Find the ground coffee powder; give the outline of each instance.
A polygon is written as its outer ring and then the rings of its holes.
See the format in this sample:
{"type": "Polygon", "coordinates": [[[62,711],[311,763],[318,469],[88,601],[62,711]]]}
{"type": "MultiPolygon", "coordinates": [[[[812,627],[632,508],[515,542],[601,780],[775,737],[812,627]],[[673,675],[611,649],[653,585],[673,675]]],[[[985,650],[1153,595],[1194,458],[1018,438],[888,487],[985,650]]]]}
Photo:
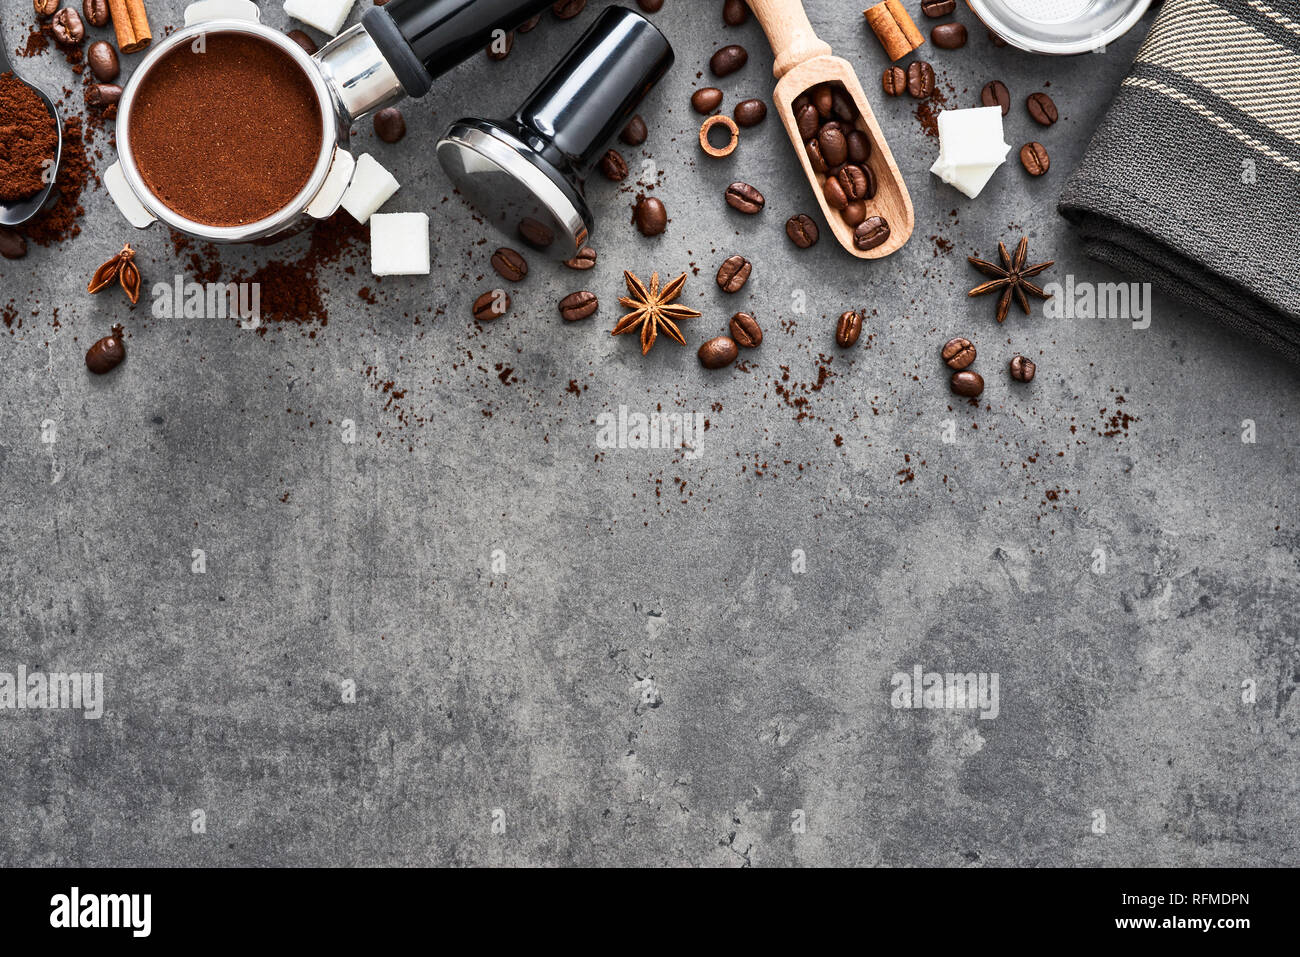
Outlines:
{"type": "Polygon", "coordinates": [[[26,199],[42,191],[47,186],[43,175],[57,153],[58,132],[56,123],[39,96],[11,73],[0,74],[0,201],[9,202],[26,199]]]}
{"type": "Polygon", "coordinates": [[[243,33],[208,33],[205,52],[197,53],[188,45],[169,53],[149,71],[135,97],[128,128],[131,152],[144,183],[164,205],[189,219],[208,226],[239,226],[266,219],[287,206],[307,184],[319,156],[324,124],[310,79],[295,61],[273,44],[243,33]]]}

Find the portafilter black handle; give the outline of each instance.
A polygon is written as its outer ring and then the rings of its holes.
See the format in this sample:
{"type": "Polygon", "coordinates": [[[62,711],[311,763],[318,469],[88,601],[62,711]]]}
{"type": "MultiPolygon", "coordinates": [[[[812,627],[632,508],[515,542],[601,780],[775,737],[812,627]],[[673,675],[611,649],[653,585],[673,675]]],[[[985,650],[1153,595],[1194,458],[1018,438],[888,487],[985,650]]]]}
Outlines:
{"type": "Polygon", "coordinates": [[[486,47],[496,30],[512,30],[534,15],[551,6],[550,0],[392,0],[385,5],[373,7],[363,15],[362,24],[396,75],[407,95],[418,99],[430,90],[433,80],[486,47]]]}

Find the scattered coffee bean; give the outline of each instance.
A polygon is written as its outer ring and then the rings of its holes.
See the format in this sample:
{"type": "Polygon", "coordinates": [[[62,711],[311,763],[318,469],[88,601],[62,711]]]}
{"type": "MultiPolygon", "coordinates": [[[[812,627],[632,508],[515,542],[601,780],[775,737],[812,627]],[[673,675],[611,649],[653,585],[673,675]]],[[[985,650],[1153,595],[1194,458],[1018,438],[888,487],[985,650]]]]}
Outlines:
{"type": "Polygon", "coordinates": [[[944,362],[951,368],[955,370],[963,370],[970,366],[976,359],[976,348],[970,340],[963,337],[957,337],[950,340],[942,347],[941,354],[944,362]]]}
{"type": "Polygon", "coordinates": [[[753,315],[743,312],[738,312],[731,319],[729,325],[731,336],[739,346],[746,348],[756,348],[761,344],[763,336],[761,328],[753,315]]]}
{"type": "Polygon", "coordinates": [[[514,31],[507,31],[502,38],[495,38],[487,45],[486,52],[489,59],[500,62],[506,59],[512,51],[515,37],[514,31]]]}
{"type": "Polygon", "coordinates": [[[497,319],[510,310],[511,300],[508,294],[503,290],[493,290],[482,294],[474,302],[472,308],[473,317],[479,321],[489,321],[497,319]]]}
{"type": "Polygon", "coordinates": [[[791,241],[799,248],[804,249],[809,248],[817,243],[819,236],[819,230],[815,221],[806,214],[801,213],[790,218],[786,224],[786,232],[791,241]]]}
{"type": "Polygon", "coordinates": [[[121,86],[114,84],[92,84],[86,88],[84,96],[87,105],[95,107],[104,108],[120,101],[123,91],[121,86]]]}
{"type": "Polygon", "coordinates": [[[1004,117],[1008,114],[1010,106],[1010,93],[1005,84],[997,80],[986,83],[981,92],[981,102],[984,107],[999,106],[1004,117]]]}
{"type": "Polygon", "coordinates": [[[939,18],[949,15],[955,10],[956,4],[956,0],[922,0],[921,7],[922,13],[926,16],[932,18],[939,18]]]}
{"type": "Polygon", "coordinates": [[[101,82],[105,83],[112,82],[120,75],[120,64],[116,50],[108,42],[100,40],[93,43],[88,47],[86,55],[86,62],[94,76],[101,82]]]}
{"type": "Polygon", "coordinates": [[[810,91],[810,100],[818,111],[819,117],[823,120],[829,120],[832,115],[834,104],[834,97],[833,92],[827,84],[821,84],[810,91]]]}
{"type": "Polygon", "coordinates": [[[849,162],[861,165],[866,163],[870,157],[871,149],[870,139],[865,132],[854,128],[846,135],[846,140],[849,162]]]}
{"type": "Polygon", "coordinates": [[[732,44],[721,48],[714,53],[710,60],[710,68],[713,74],[718,77],[724,77],[738,71],[746,65],[748,58],[747,50],[743,46],[732,44]]]}
{"type": "Polygon", "coordinates": [[[707,115],[713,112],[720,106],[723,99],[723,92],[715,87],[704,87],[695,91],[691,97],[691,105],[696,112],[702,115],[707,115]]]}
{"type": "Polygon", "coordinates": [[[621,142],[631,146],[638,146],[646,141],[648,133],[646,123],[640,115],[636,113],[620,133],[619,138],[621,142]]]}
{"type": "Polygon", "coordinates": [[[516,32],[523,34],[530,32],[537,27],[541,19],[541,14],[536,14],[525,21],[516,28],[516,32]]]}
{"type": "Polygon", "coordinates": [[[828,166],[837,167],[847,161],[848,151],[846,137],[837,125],[832,125],[828,123],[819,131],[818,138],[821,154],[828,166]]]}
{"type": "Polygon", "coordinates": [[[845,311],[839,318],[836,327],[835,338],[836,344],[842,348],[850,348],[857,342],[861,334],[863,326],[863,317],[859,311],[845,311]]]}
{"type": "Polygon", "coordinates": [[[844,209],[840,211],[841,217],[849,227],[854,228],[865,220],[867,216],[866,206],[864,202],[860,201],[855,201],[847,204],[844,209]]]}
{"type": "Polygon", "coordinates": [[[591,269],[596,265],[597,259],[597,253],[591,246],[585,246],[574,257],[568,260],[564,261],[564,265],[570,268],[583,271],[591,269]]]}
{"type": "Polygon", "coordinates": [[[817,138],[811,138],[806,145],[806,150],[813,168],[815,172],[821,175],[826,175],[829,168],[823,156],[817,138]]]}
{"type": "Polygon", "coordinates": [[[884,243],[890,237],[890,228],[887,221],[883,217],[877,216],[871,216],[856,227],[854,233],[854,245],[858,250],[865,251],[876,247],[884,243]]]}
{"type": "Polygon", "coordinates": [[[559,2],[554,3],[552,7],[552,12],[558,19],[565,20],[575,17],[582,12],[585,7],[587,0],[559,0],[559,2]]]}
{"type": "Polygon", "coordinates": [[[629,173],[629,169],[625,160],[617,150],[611,149],[606,152],[600,163],[601,172],[610,180],[617,182],[626,179],[629,173]]]}
{"type": "Polygon", "coordinates": [[[752,98],[739,102],[733,110],[733,117],[738,125],[745,128],[752,127],[760,123],[767,117],[767,104],[761,99],[752,98]]]}
{"type": "Polygon", "coordinates": [[[996,47],[1004,47],[1008,44],[1004,39],[991,30],[989,30],[988,35],[990,42],[996,47]]]}
{"type": "Polygon", "coordinates": [[[756,214],[764,208],[765,200],[761,192],[751,185],[741,182],[735,182],[728,186],[724,196],[728,205],[742,213],[751,214],[756,214]]]}
{"type": "Polygon", "coordinates": [[[918,60],[910,64],[907,69],[907,88],[910,95],[915,98],[924,98],[930,96],[935,90],[936,79],[933,67],[927,62],[918,60]]]}
{"type": "Polygon", "coordinates": [[[850,201],[838,178],[833,176],[828,176],[823,184],[823,193],[828,205],[834,210],[843,211],[850,201]]]}
{"type": "Polygon", "coordinates": [[[1026,102],[1028,111],[1033,119],[1042,126],[1049,126],[1053,124],[1058,120],[1058,110],[1053,100],[1047,94],[1040,92],[1035,92],[1028,97],[1026,102]]]}
{"type": "Polygon", "coordinates": [[[723,21],[728,26],[739,26],[744,24],[748,19],[750,11],[745,0],[725,0],[723,7],[723,21]]]}
{"type": "Polygon", "coordinates": [[[375,132],[381,141],[392,144],[399,141],[406,135],[406,126],[403,114],[397,107],[388,107],[378,111],[374,116],[373,123],[375,132]]]}
{"type": "Polygon", "coordinates": [[[59,8],[60,0],[33,0],[33,6],[36,17],[42,20],[52,17],[59,8]]]}
{"type": "Polygon", "coordinates": [[[801,137],[806,142],[813,139],[817,134],[820,128],[820,120],[815,107],[810,101],[800,106],[795,112],[796,124],[801,137]]]}
{"type": "Polygon", "coordinates": [[[967,29],[963,24],[956,22],[950,22],[936,25],[931,32],[931,40],[937,48],[949,50],[961,48],[966,44],[968,36],[967,29]]]}
{"type": "Polygon", "coordinates": [[[637,0],[639,7],[645,12],[653,13],[658,12],[662,9],[665,0],[637,0]]]}
{"type": "Polygon", "coordinates": [[[85,27],[80,15],[75,9],[65,7],[57,11],[53,18],[51,27],[55,42],[64,47],[75,46],[81,43],[85,35],[85,27]]]}
{"type": "Polygon", "coordinates": [[[98,375],[106,374],[119,365],[127,357],[123,339],[123,327],[119,324],[112,327],[111,334],[95,342],[86,352],[85,363],[89,371],[98,375]]]}
{"type": "Polygon", "coordinates": [[[528,265],[523,256],[513,249],[503,247],[497,250],[492,256],[490,262],[495,271],[504,278],[513,282],[518,282],[524,279],[528,273],[528,265]]]}
{"type": "Polygon", "coordinates": [[[702,344],[698,352],[699,361],[706,369],[718,369],[728,366],[737,359],[738,352],[737,342],[726,336],[720,336],[709,340],[702,344]]]}
{"type": "Polygon", "coordinates": [[[634,211],[634,216],[636,227],[643,235],[648,237],[658,235],[665,231],[667,223],[667,216],[666,209],[662,201],[655,197],[640,196],[637,200],[634,211]]]}
{"type": "Polygon", "coordinates": [[[318,51],[318,47],[312,37],[302,30],[295,29],[288,32],[287,37],[299,45],[309,56],[313,56],[318,51]]]}
{"type": "Polygon", "coordinates": [[[1044,146],[1037,142],[1031,142],[1021,147],[1019,155],[1023,166],[1030,175],[1036,177],[1044,174],[1050,169],[1050,157],[1044,146]]]}
{"type": "Polygon", "coordinates": [[[572,322],[588,318],[598,310],[598,300],[596,295],[589,291],[579,291],[564,297],[559,303],[559,310],[564,320],[572,322]]]}
{"type": "Polygon", "coordinates": [[[744,256],[734,255],[724,261],[717,272],[716,281],[719,287],[725,292],[733,294],[739,291],[746,283],[752,272],[752,264],[744,256]]]}
{"type": "Polygon", "coordinates": [[[1014,380],[1025,383],[1032,381],[1036,373],[1036,363],[1016,353],[1010,361],[1009,366],[1010,375],[1014,380]]]}
{"type": "MultiPolygon", "coordinates": [[[[111,14],[108,0],[83,0],[82,9],[85,20],[98,29],[108,25],[111,14]]],[[[56,8],[58,3],[49,4],[56,8]]]]}
{"type": "Polygon", "coordinates": [[[901,66],[891,66],[882,73],[882,88],[887,95],[898,96],[907,91],[907,73],[901,66]]]}
{"type": "Polygon", "coordinates": [[[555,238],[551,229],[544,224],[530,217],[523,217],[517,226],[517,230],[521,238],[530,245],[539,249],[546,249],[551,246],[555,238]]]}
{"type": "Polygon", "coordinates": [[[27,253],[27,243],[23,234],[7,227],[0,226],[0,256],[11,260],[23,258],[27,253]]]}
{"type": "Polygon", "coordinates": [[[966,370],[956,372],[951,376],[950,387],[952,392],[963,397],[972,398],[979,396],[984,388],[984,381],[978,373],[966,370]]]}

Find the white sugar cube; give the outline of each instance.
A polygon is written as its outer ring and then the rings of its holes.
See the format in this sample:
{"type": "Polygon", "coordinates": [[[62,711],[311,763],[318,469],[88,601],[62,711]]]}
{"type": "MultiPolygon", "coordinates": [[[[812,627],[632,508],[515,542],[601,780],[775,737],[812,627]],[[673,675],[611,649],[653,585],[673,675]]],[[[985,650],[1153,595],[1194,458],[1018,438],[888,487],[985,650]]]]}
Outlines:
{"type": "Polygon", "coordinates": [[[946,165],[940,158],[931,168],[931,172],[972,199],[977,197],[996,171],[1002,164],[998,163],[956,166],[946,165]]]}
{"type": "Polygon", "coordinates": [[[944,110],[938,116],[938,126],[941,142],[940,157],[950,166],[977,165],[991,163],[998,164],[1002,162],[1009,148],[1003,140],[1002,114],[999,106],[953,110],[944,110]]]}
{"type": "Polygon", "coordinates": [[[355,4],[355,0],[284,0],[284,12],[289,16],[333,36],[338,34],[355,4]]]}
{"type": "Polygon", "coordinates": [[[408,275],[425,275],[430,273],[429,217],[425,213],[377,213],[370,216],[372,273],[377,276],[408,275]]]}
{"type": "Polygon", "coordinates": [[[367,153],[358,158],[352,180],[341,201],[341,205],[359,222],[364,224],[399,188],[399,184],[392,174],[367,153]]]}

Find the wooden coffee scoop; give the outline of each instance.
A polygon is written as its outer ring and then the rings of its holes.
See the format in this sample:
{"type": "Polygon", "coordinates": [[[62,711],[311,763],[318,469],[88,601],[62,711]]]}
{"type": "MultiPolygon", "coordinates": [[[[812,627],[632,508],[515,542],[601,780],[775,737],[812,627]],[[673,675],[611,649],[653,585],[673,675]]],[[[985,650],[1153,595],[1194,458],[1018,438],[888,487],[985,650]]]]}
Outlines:
{"type": "Polygon", "coordinates": [[[826,219],[837,240],[848,252],[861,259],[879,259],[899,249],[909,239],[914,227],[914,213],[908,190],[852,66],[846,60],[832,55],[831,47],[816,35],[799,0],[748,0],[749,5],[764,29],[775,56],[774,75],[778,80],[772,100],[787,130],[826,219]],[[865,250],[855,246],[854,230],[827,200],[823,187],[826,179],[814,167],[796,121],[794,106],[796,98],[821,84],[840,85],[856,107],[858,114],[852,125],[866,134],[872,147],[866,165],[874,175],[876,190],[873,198],[865,201],[868,217],[879,216],[889,224],[889,236],[884,242],[865,250]]]}

